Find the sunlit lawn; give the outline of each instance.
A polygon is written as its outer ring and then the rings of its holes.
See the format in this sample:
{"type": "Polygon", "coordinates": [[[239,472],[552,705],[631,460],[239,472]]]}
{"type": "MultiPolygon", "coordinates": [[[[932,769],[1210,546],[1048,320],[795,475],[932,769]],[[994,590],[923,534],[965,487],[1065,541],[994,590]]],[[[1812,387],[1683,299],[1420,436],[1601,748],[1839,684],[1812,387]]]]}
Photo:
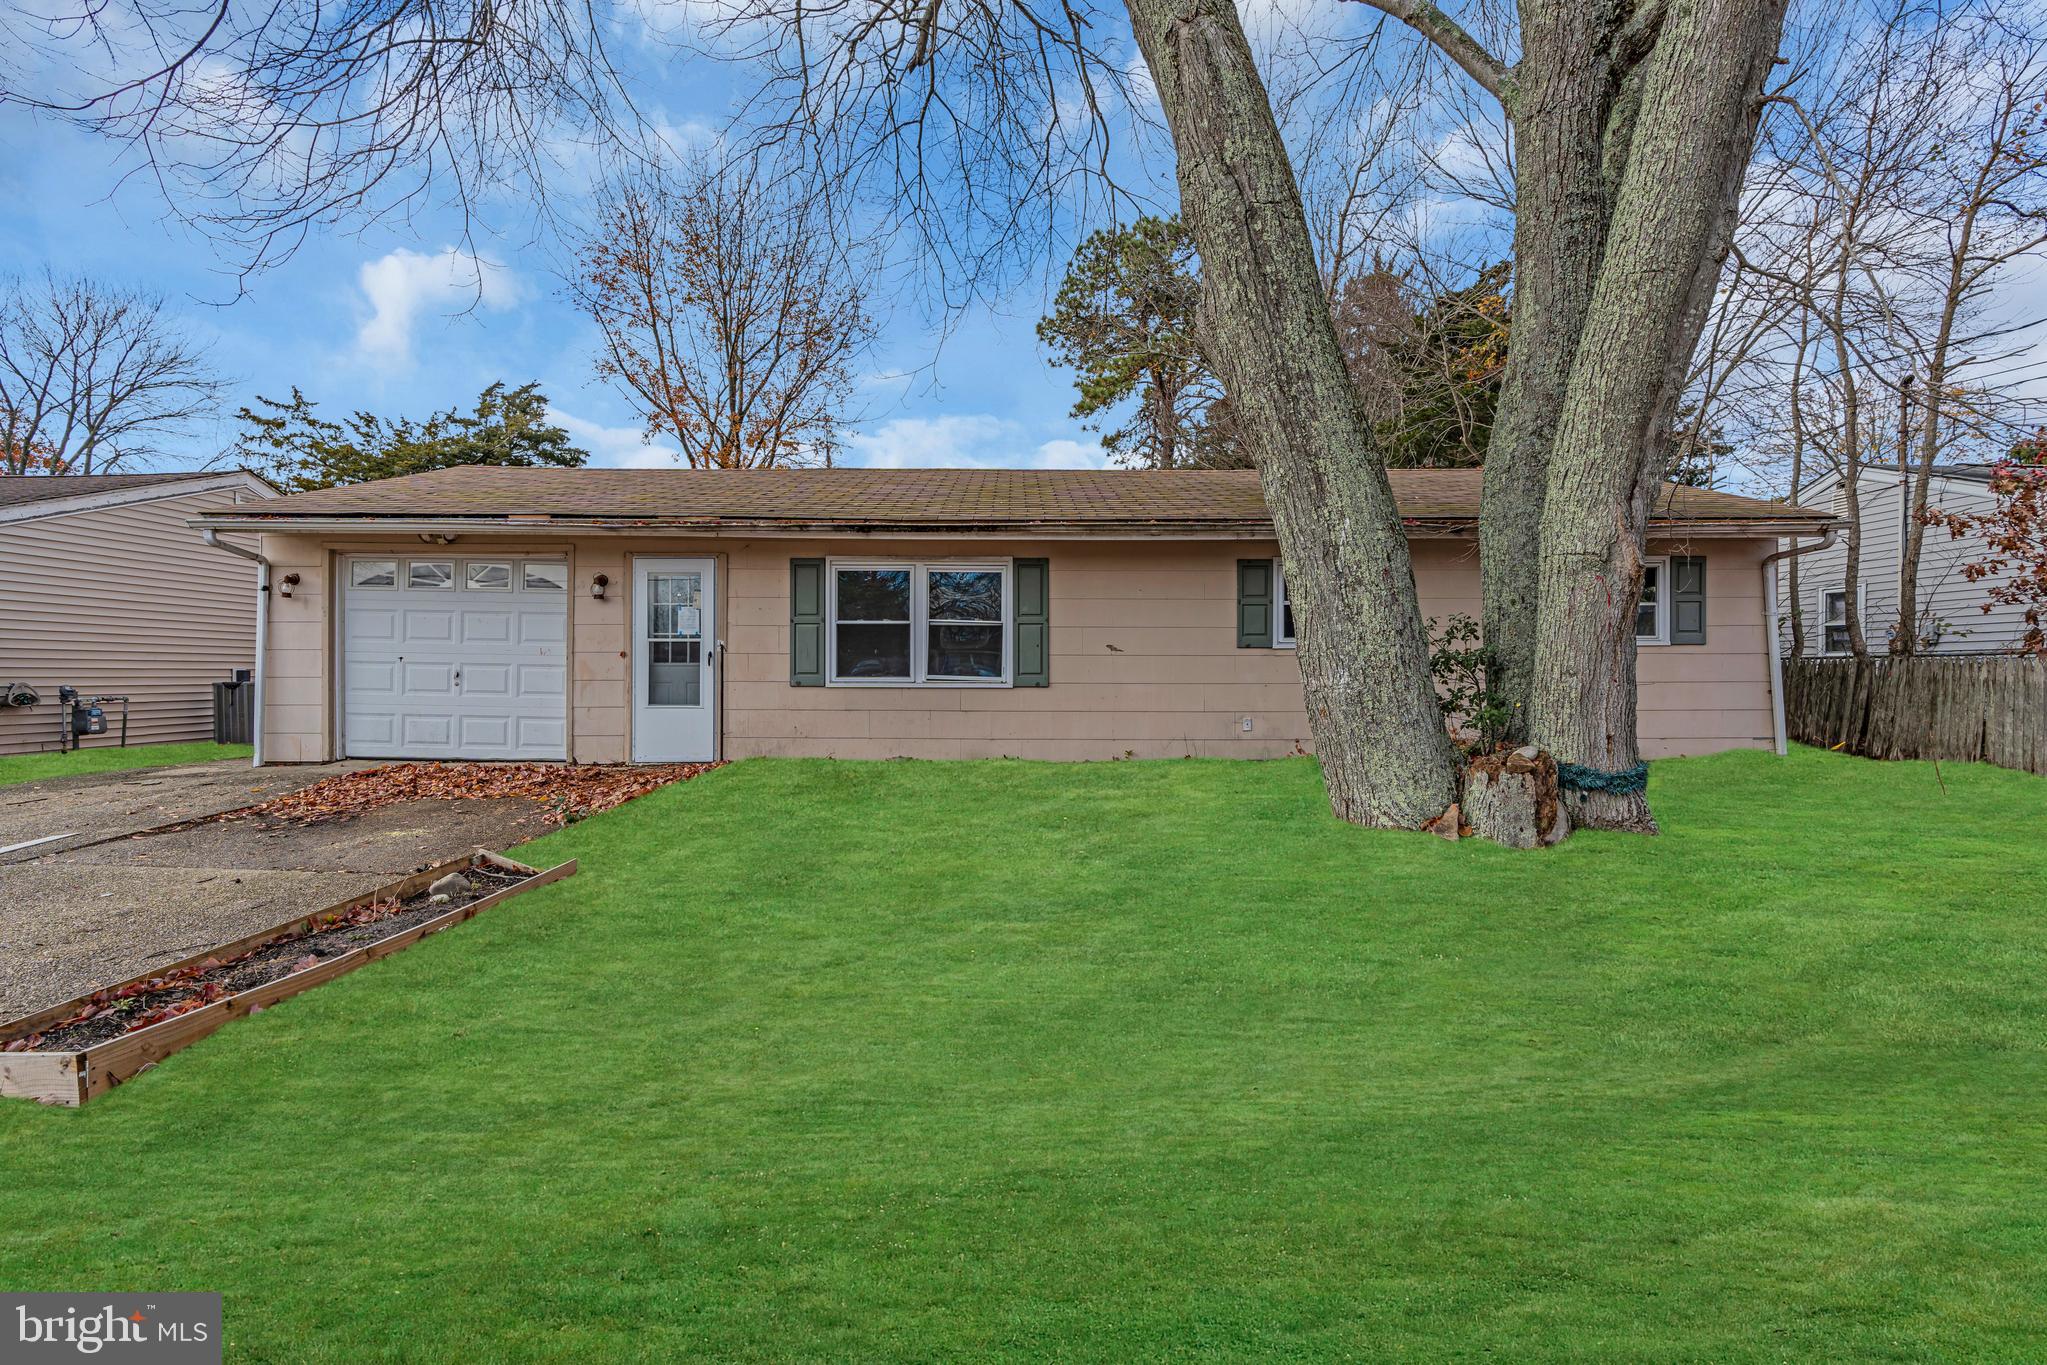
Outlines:
{"type": "Polygon", "coordinates": [[[1062,1358],[2039,1359],[2047,1321],[2047,782],[1973,766],[1883,765],[1806,751],[1657,764],[1652,786],[1664,837],[1580,836],[1544,855],[1355,830],[1328,816],[1311,763],[740,763],[525,847],[530,861],[582,858],[581,874],[222,1032],[80,1112],[0,1103],[0,1287],[223,1290],[230,1359],[288,1361],[1062,1358]]]}

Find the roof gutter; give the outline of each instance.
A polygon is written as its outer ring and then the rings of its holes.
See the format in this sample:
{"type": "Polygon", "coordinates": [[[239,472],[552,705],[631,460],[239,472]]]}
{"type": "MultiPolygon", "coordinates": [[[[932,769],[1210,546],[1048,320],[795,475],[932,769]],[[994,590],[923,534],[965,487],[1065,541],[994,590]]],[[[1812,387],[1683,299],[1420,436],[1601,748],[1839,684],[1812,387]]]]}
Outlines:
{"type": "MultiPolygon", "coordinates": [[[[241,516],[194,518],[189,524],[201,529],[301,535],[490,535],[499,537],[642,536],[773,539],[839,537],[1063,539],[1271,540],[1275,534],[1271,522],[1250,520],[1109,522],[973,523],[890,523],[839,521],[689,522],[611,519],[511,519],[503,517],[391,517],[241,516]]],[[[1826,520],[1782,521],[1651,521],[1651,537],[1746,538],[1816,534],[1825,529],[1826,520]]],[[[1403,524],[1411,537],[1468,536],[1476,530],[1475,519],[1410,517],[1403,524]]]]}
{"type": "Polygon", "coordinates": [[[272,562],[259,552],[221,540],[216,529],[203,529],[203,539],[209,546],[252,561],[259,567],[256,603],[255,662],[253,672],[252,729],[252,767],[261,768],[265,763],[265,681],[267,658],[267,641],[272,562]]]}
{"type": "Polygon", "coordinates": [[[1765,625],[1769,651],[1769,675],[1775,752],[1781,757],[1789,752],[1784,698],[1781,642],[1777,622],[1778,603],[1776,566],[1778,562],[1828,549],[1837,542],[1838,526],[1825,527],[1821,541],[1806,546],[1790,545],[1767,556],[1761,561],[1765,610],[1765,625]]]}

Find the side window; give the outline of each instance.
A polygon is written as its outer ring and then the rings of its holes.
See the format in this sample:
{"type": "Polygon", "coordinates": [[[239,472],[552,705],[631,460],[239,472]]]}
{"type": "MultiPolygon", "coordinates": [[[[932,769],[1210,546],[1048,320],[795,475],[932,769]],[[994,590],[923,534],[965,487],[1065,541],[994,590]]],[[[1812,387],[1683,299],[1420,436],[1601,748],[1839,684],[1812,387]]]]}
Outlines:
{"type": "Polygon", "coordinates": [[[1849,653],[1852,647],[1849,633],[1846,594],[1845,590],[1831,590],[1822,592],[1823,650],[1828,653],[1849,653]]]}
{"type": "Polygon", "coordinates": [[[1281,561],[1276,558],[1273,562],[1274,581],[1276,586],[1277,608],[1275,615],[1275,646],[1295,645],[1297,641],[1293,610],[1281,561]]]}
{"type": "Polygon", "coordinates": [[[1641,591],[1636,610],[1635,633],[1638,644],[1662,644],[1668,642],[1668,598],[1666,580],[1667,562],[1659,559],[1645,562],[1641,591]]]}

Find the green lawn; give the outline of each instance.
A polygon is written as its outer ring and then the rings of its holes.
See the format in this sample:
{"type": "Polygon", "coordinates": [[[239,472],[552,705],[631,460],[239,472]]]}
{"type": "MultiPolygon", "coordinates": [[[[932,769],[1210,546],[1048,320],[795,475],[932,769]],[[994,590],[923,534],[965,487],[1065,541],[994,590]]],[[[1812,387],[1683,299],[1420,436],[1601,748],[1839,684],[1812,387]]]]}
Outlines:
{"type": "Polygon", "coordinates": [[[1098,764],[743,762],[527,846],[532,861],[583,858],[582,875],[224,1031],[82,1112],[0,1104],[0,1288],[221,1289],[234,1361],[1345,1357],[1658,1360],[2039,1359],[2047,1297],[2047,782],[1977,766],[1886,765],[1804,751],[1658,763],[1652,787],[1664,837],[1580,836],[1544,855],[1355,830],[1329,816],[1309,761],[1098,764]]]}
{"type": "Polygon", "coordinates": [[[249,745],[219,745],[208,742],[193,742],[79,749],[68,753],[51,752],[0,757],[0,786],[79,774],[197,763],[251,756],[249,745]]]}

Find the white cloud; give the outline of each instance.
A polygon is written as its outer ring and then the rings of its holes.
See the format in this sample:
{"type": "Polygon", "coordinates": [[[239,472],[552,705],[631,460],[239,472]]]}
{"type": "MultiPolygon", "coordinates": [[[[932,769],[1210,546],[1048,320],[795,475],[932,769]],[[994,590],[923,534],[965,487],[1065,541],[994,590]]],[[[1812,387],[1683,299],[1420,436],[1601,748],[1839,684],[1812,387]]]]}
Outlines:
{"type": "Polygon", "coordinates": [[[893,419],[868,432],[852,434],[846,440],[847,464],[881,468],[1103,468],[1108,463],[1098,443],[1062,437],[1033,442],[1020,424],[988,414],[967,414],[893,419]]]}
{"type": "Polygon", "coordinates": [[[1060,438],[1044,442],[1037,449],[1032,465],[1037,468],[1084,469],[1104,468],[1107,464],[1107,458],[1098,442],[1060,438]]]}
{"type": "Polygon", "coordinates": [[[633,468],[678,468],[682,462],[679,450],[672,446],[655,445],[647,443],[642,428],[607,426],[577,417],[558,408],[549,407],[549,419],[567,431],[576,445],[590,453],[592,467],[633,468]]]}
{"type": "Polygon", "coordinates": [[[431,255],[400,248],[361,267],[358,281],[372,313],[357,332],[358,353],[380,365],[399,364],[411,358],[414,328],[423,312],[437,308],[449,317],[476,307],[498,312],[516,305],[525,293],[517,277],[505,265],[450,247],[431,255]]]}

